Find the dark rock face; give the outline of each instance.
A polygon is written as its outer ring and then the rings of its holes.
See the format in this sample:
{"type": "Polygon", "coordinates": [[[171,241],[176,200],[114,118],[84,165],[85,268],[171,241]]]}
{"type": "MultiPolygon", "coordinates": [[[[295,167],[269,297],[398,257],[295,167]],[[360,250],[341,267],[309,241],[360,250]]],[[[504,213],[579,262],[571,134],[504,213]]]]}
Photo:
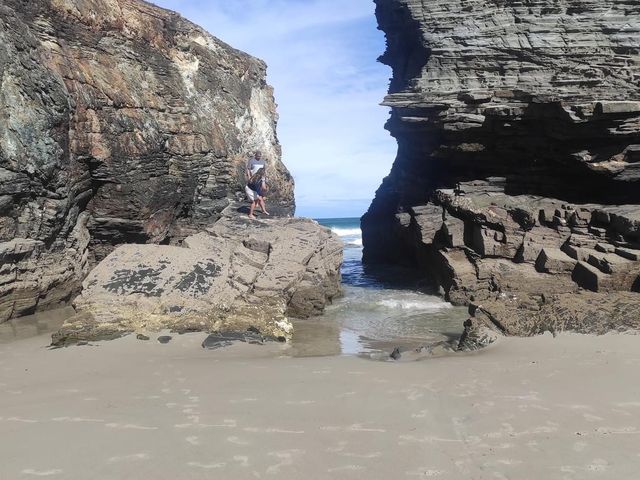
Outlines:
{"type": "Polygon", "coordinates": [[[275,129],[277,116],[271,87],[266,84],[266,64],[234,49],[178,15],[138,0],[50,0],[34,2],[7,0],[0,5],[0,253],[0,321],[64,302],[77,292],[90,264],[103,258],[121,243],[166,243],[182,235],[183,227],[213,223],[228,204],[243,196],[243,168],[248,153],[260,148],[269,164],[270,202],[288,214],[294,212],[293,180],[281,161],[275,129]]]}
{"type": "Polygon", "coordinates": [[[398,157],[362,222],[366,262],[401,262],[419,265],[454,303],[472,304],[490,327],[508,334],[528,335],[546,330],[571,329],[596,332],[639,326],[640,282],[640,52],[640,4],[632,2],[563,0],[530,4],[488,1],[471,6],[465,1],[376,0],[378,20],[387,37],[388,50],[380,59],[393,68],[393,79],[385,104],[393,108],[387,128],[399,142],[398,157]]]}

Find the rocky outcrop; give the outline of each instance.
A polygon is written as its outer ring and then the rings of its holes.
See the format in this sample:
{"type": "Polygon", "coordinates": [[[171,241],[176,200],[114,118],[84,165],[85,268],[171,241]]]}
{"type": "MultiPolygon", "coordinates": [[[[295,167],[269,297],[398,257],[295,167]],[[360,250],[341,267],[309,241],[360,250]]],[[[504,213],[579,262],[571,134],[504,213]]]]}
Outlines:
{"type": "Polygon", "coordinates": [[[74,302],[76,313],[53,337],[53,345],[63,345],[75,342],[120,336],[137,331],[146,332],[168,328],[174,331],[253,332],[273,338],[289,339],[293,328],[287,317],[305,318],[322,312],[326,304],[340,293],[340,266],[342,262],[342,244],[339,238],[329,230],[310,220],[302,219],[279,219],[254,221],[230,214],[205,231],[188,237],[181,246],[145,245],[124,245],[119,247],[98,265],[85,280],[83,292],[74,302]]]}
{"type": "Polygon", "coordinates": [[[528,335],[547,330],[569,329],[593,332],[640,327],[640,252],[640,5],[632,2],[570,0],[530,2],[464,1],[377,0],[377,18],[387,37],[387,51],[380,59],[393,68],[393,81],[384,104],[393,108],[387,128],[398,141],[398,157],[362,221],[365,262],[398,262],[418,265],[453,303],[470,304],[472,313],[490,327],[505,334],[528,335]]]}
{"type": "Polygon", "coordinates": [[[265,82],[266,64],[227,45],[176,14],[138,0],[48,0],[33,2],[4,0],[0,7],[0,321],[65,302],[76,293],[89,266],[123,243],[166,243],[179,240],[186,227],[211,224],[232,201],[243,196],[242,166],[251,151],[261,149],[269,165],[270,201],[285,213],[293,213],[293,180],[280,160],[280,150],[275,131],[277,117],[271,87],[265,82]]]}

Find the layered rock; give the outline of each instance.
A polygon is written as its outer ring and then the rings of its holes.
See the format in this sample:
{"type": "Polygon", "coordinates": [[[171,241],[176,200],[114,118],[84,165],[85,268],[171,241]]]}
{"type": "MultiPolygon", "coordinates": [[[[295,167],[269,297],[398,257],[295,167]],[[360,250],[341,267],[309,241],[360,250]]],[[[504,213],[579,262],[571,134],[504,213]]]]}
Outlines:
{"type": "Polygon", "coordinates": [[[243,196],[242,168],[248,153],[260,148],[268,162],[271,187],[270,202],[286,213],[293,213],[293,180],[280,160],[280,150],[275,131],[277,117],[271,87],[266,83],[266,64],[229,46],[178,15],[138,0],[50,0],[34,2],[7,0],[0,4],[0,267],[0,321],[66,301],[77,292],[90,263],[103,259],[118,243],[165,243],[178,240],[185,228],[213,223],[233,200],[243,196]]]}
{"type": "Polygon", "coordinates": [[[393,68],[393,79],[385,104],[393,108],[387,127],[399,144],[398,157],[362,222],[365,262],[400,262],[420,265],[452,302],[471,304],[473,313],[485,317],[485,323],[507,334],[529,335],[540,331],[566,329],[600,332],[615,328],[638,327],[640,286],[640,5],[632,2],[567,0],[534,2],[377,0],[377,19],[387,38],[387,51],[380,59],[393,68]]]}
{"type": "Polygon", "coordinates": [[[342,244],[339,238],[329,230],[310,220],[302,219],[283,219],[252,221],[245,217],[225,216],[209,229],[187,238],[181,246],[147,245],[122,245],[103,260],[85,279],[83,293],[73,302],[77,313],[53,337],[53,344],[62,345],[79,341],[114,337],[137,331],[155,331],[166,328],[179,332],[193,331],[236,332],[253,331],[272,338],[289,339],[293,331],[288,317],[304,318],[322,312],[326,304],[340,293],[340,266],[342,262],[342,244]]]}

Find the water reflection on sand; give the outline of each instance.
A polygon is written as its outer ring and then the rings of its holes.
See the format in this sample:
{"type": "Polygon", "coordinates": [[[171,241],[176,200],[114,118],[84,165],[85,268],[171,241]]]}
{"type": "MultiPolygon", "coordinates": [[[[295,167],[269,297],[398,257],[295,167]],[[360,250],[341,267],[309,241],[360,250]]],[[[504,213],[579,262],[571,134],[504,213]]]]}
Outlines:
{"type": "Polygon", "coordinates": [[[47,335],[56,331],[61,327],[65,320],[71,317],[75,312],[72,307],[67,307],[59,309],[41,312],[32,315],[10,320],[0,324],[0,343],[8,343],[13,341],[25,339],[41,335],[47,335]]]}

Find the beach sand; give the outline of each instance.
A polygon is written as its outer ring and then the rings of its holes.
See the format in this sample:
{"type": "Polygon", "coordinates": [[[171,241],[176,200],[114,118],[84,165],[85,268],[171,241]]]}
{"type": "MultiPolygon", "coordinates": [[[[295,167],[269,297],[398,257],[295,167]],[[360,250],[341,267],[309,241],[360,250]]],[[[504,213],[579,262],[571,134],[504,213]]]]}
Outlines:
{"type": "Polygon", "coordinates": [[[365,478],[512,479],[637,479],[640,460],[640,336],[615,334],[598,337],[567,334],[554,338],[549,335],[526,339],[511,338],[481,352],[409,362],[384,362],[344,356],[293,358],[281,355],[287,347],[276,344],[265,346],[239,345],[211,352],[199,348],[205,334],[176,335],[168,345],[128,338],[86,346],[47,350],[49,337],[45,334],[0,345],[0,478],[4,480],[42,477],[68,479],[238,479],[270,478],[291,479],[365,478]]]}

